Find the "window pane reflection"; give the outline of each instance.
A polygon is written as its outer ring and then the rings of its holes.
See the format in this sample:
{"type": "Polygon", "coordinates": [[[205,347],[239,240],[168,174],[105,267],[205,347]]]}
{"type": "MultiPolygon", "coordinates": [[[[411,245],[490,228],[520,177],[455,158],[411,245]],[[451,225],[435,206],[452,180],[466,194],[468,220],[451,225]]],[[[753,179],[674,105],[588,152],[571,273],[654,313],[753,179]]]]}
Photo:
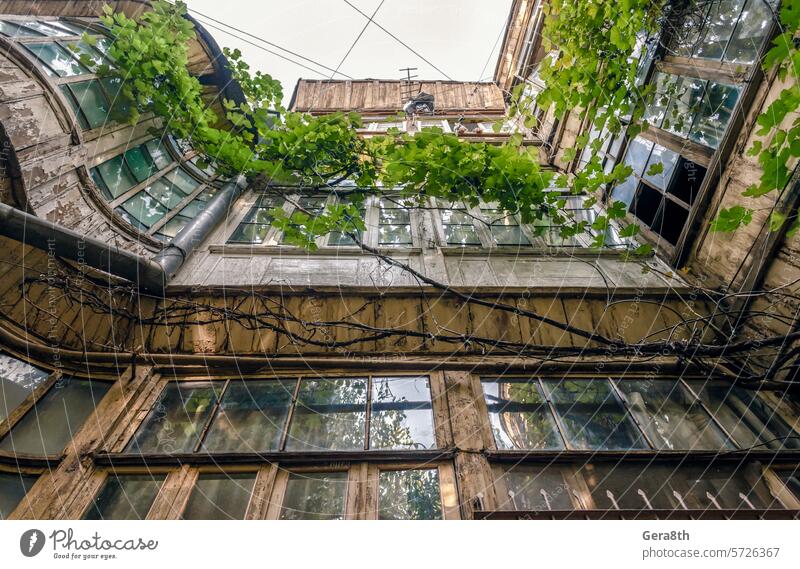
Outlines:
{"type": "Polygon", "coordinates": [[[193,520],[215,520],[244,519],[256,477],[256,473],[206,473],[199,476],[182,516],[182,519],[193,520]]]}
{"type": "Polygon", "coordinates": [[[387,471],[381,471],[379,477],[379,508],[378,517],[382,520],[429,520],[442,518],[442,509],[438,470],[433,468],[423,470],[387,471]]]}
{"type": "Polygon", "coordinates": [[[566,477],[567,470],[559,466],[551,465],[549,466],[517,466],[505,471],[503,476],[508,495],[499,497],[502,509],[529,511],[554,510],[571,510],[575,508],[573,490],[566,477]]]}
{"type": "Polygon", "coordinates": [[[431,395],[428,377],[374,377],[372,383],[370,435],[370,449],[426,449],[435,447],[431,395]]]}
{"type": "Polygon", "coordinates": [[[138,474],[131,474],[129,475],[110,475],[82,519],[91,520],[145,520],[166,475],[138,474]]]}
{"type": "Polygon", "coordinates": [[[336,472],[334,473],[291,473],[288,480],[281,513],[281,519],[301,520],[344,519],[345,500],[347,485],[347,472],[336,472]]]}
{"type": "Polygon", "coordinates": [[[531,381],[505,379],[496,381],[484,380],[482,384],[489,414],[489,418],[497,447],[502,449],[556,450],[564,448],[564,444],[558,432],[555,421],[536,380],[531,381]]]}
{"type": "Polygon", "coordinates": [[[48,378],[48,373],[17,359],[0,353],[0,421],[5,419],[33,392],[35,388],[48,378]]]}
{"type": "Polygon", "coordinates": [[[0,520],[4,520],[8,518],[25,496],[37,480],[38,476],[12,472],[0,472],[0,520]]]}

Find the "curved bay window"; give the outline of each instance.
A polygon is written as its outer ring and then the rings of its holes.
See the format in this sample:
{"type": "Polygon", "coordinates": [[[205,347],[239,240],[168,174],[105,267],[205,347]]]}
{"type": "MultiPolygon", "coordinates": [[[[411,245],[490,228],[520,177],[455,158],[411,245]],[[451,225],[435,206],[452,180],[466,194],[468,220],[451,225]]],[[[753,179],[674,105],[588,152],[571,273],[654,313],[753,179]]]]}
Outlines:
{"type": "Polygon", "coordinates": [[[172,238],[190,221],[200,214],[219,189],[215,186],[215,177],[210,177],[182,154],[171,139],[151,139],[137,145],[130,146],[122,153],[100,163],[90,169],[92,178],[110,207],[126,221],[140,231],[162,241],[167,241],[172,238]]]}

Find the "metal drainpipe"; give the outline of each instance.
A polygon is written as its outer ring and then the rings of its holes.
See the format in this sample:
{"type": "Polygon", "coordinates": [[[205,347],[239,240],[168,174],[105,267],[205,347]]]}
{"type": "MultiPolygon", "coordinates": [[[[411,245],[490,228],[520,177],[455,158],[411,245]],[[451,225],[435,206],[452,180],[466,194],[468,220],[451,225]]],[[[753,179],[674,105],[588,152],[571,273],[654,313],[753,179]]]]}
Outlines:
{"type": "Polygon", "coordinates": [[[196,247],[204,241],[213,230],[228,214],[230,208],[246,187],[246,178],[240,175],[234,180],[225,183],[218,194],[210,201],[205,210],[196,218],[185,226],[162,251],[153,257],[153,261],[162,267],[166,284],[173,277],[196,247]]]}
{"type": "Polygon", "coordinates": [[[62,258],[75,261],[125,279],[137,285],[142,291],[162,297],[168,283],[197,245],[203,242],[228,212],[229,208],[244,190],[246,182],[244,176],[239,176],[235,181],[227,182],[199,216],[185,226],[165,249],[150,259],[74,231],[0,202],[0,235],[37,248],[62,258]]]}
{"type": "Polygon", "coordinates": [[[40,249],[56,256],[88,265],[137,284],[144,290],[151,293],[163,294],[164,283],[163,268],[152,260],[97,239],[85,236],[39,217],[30,214],[6,204],[0,202],[0,235],[40,249]]]}

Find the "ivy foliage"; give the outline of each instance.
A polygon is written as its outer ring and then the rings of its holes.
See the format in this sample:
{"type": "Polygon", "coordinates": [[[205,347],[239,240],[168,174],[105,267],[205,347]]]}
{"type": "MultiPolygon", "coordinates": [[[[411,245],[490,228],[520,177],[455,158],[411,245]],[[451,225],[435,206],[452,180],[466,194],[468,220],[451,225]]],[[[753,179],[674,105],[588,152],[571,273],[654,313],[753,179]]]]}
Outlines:
{"type": "MultiPolygon", "coordinates": [[[[225,50],[231,72],[244,92],[244,101],[223,100],[216,108],[204,99],[201,83],[190,73],[188,50],[196,35],[183,2],[154,1],[152,9],[132,19],[106,6],[102,20],[114,38],[109,53],[115,64],[113,68],[95,71],[121,79],[121,95],[132,123],[151,113],[161,119],[163,129],[186,141],[214,162],[219,171],[229,175],[244,174],[255,184],[277,188],[291,184],[285,194],[295,194],[298,188],[339,190],[344,180],[353,181],[358,191],[348,192],[348,198],[317,213],[297,209],[289,217],[280,209],[273,210],[273,224],[283,229],[287,242],[313,248],[316,237],[331,231],[351,232],[364,229],[360,214],[365,196],[376,188],[395,188],[404,202],[421,205],[429,198],[470,203],[495,202],[508,213],[519,214],[523,223],[537,224],[548,217],[562,226],[563,238],[590,230],[585,221],[577,222],[565,213],[562,192],[566,179],[553,183],[553,173],[541,168],[537,154],[523,144],[522,135],[514,135],[502,146],[469,142],[439,129],[427,129],[412,136],[396,131],[366,139],[358,136],[356,130],[363,123],[357,114],[336,113],[322,116],[288,111],[281,106],[282,90],[280,83],[265,73],[251,71],[238,50],[225,50]]],[[[616,24],[616,53],[624,53],[630,46],[621,30],[636,27],[633,20],[616,24]]],[[[624,209],[613,208],[595,224],[594,230],[608,227],[611,219],[624,217],[624,209]]],[[[619,180],[624,170],[618,169],[603,180],[619,180]]],[[[583,193],[590,184],[576,184],[574,193],[583,193]]],[[[594,244],[603,245],[605,232],[601,231],[594,244]]],[[[554,101],[564,107],[573,101],[554,101]]]]}

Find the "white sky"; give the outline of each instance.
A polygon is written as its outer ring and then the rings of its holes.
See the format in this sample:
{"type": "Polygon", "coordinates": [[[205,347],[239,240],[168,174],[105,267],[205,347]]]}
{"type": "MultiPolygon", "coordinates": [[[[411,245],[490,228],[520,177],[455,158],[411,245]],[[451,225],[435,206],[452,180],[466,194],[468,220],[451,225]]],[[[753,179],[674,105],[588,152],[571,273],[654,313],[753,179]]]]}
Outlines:
{"type": "MultiPolygon", "coordinates": [[[[374,20],[454,79],[467,81],[491,80],[512,0],[385,0],[374,20]]],[[[187,0],[189,8],[281,46],[333,69],[337,67],[368,20],[342,0],[187,0]]],[[[354,78],[400,79],[400,68],[418,67],[419,79],[442,79],[446,78],[375,25],[371,23],[339,70],[354,78]]],[[[265,47],[319,70],[315,73],[264,51],[213,27],[224,27],[192,12],[222,47],[239,48],[252,67],[268,73],[282,82],[287,105],[298,78],[328,78],[332,73],[262,43],[265,47]]],[[[348,0],[369,16],[374,12],[382,0],[348,0]]],[[[260,44],[256,39],[234,32],[252,42],[260,44]]]]}

